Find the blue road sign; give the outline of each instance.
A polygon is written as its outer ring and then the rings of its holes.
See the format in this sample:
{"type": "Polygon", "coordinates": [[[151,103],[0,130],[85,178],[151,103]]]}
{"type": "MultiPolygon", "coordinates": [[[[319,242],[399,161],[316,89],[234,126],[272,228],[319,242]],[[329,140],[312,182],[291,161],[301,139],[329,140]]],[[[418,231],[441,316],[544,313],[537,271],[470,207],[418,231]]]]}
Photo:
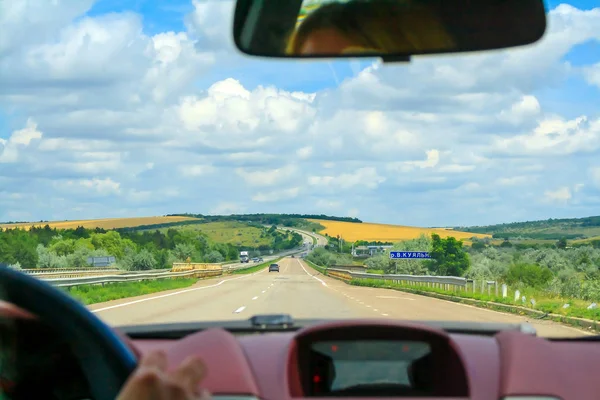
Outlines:
{"type": "Polygon", "coordinates": [[[429,254],[429,252],[417,251],[418,252],[410,251],[391,251],[390,254],[390,259],[427,259],[431,258],[429,254]]]}

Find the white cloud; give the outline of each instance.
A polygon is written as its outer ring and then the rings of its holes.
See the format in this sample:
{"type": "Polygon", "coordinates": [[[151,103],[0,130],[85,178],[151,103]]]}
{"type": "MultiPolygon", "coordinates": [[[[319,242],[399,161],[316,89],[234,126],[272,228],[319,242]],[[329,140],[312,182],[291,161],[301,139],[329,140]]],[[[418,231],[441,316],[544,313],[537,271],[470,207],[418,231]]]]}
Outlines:
{"type": "Polygon", "coordinates": [[[600,187],[600,114],[589,111],[595,99],[577,98],[568,87],[567,78],[600,87],[600,63],[574,66],[563,60],[574,46],[599,39],[600,9],[586,12],[564,4],[552,11],[548,34],[540,44],[512,50],[447,57],[423,57],[397,67],[364,63],[281,63],[242,57],[232,46],[230,27],[234,2],[192,2],[193,11],[183,18],[185,29],[148,34],[153,16],[122,12],[85,16],[93,2],[68,0],[59,2],[3,2],[0,17],[3,33],[0,38],[0,220],[21,216],[36,219],[172,213],[181,211],[227,213],[272,211],[349,213],[373,220],[431,225],[499,222],[518,211],[529,219],[553,217],[585,197],[587,209],[578,204],[577,212],[594,214],[600,205],[592,200],[600,187]],[[574,103],[569,111],[560,104],[574,103]]]}
{"type": "Polygon", "coordinates": [[[397,162],[392,163],[388,164],[388,169],[393,170],[400,172],[409,172],[417,168],[423,169],[426,168],[432,168],[439,164],[440,157],[440,153],[438,149],[427,150],[425,160],[397,162]]]}
{"type": "Polygon", "coordinates": [[[330,189],[332,188],[347,189],[361,186],[370,189],[375,189],[381,183],[385,182],[386,178],[378,174],[376,168],[372,167],[364,167],[358,169],[351,173],[345,173],[335,176],[330,175],[314,176],[310,176],[308,179],[308,183],[313,186],[319,186],[330,189]]]}
{"type": "Polygon", "coordinates": [[[333,200],[319,199],[316,204],[318,208],[323,209],[335,210],[339,209],[342,205],[343,204],[339,201],[333,200]]]}
{"type": "Polygon", "coordinates": [[[28,119],[25,128],[13,132],[11,136],[7,140],[0,138],[0,163],[14,163],[18,161],[19,151],[29,146],[33,140],[41,139],[43,135],[37,128],[37,124],[32,119],[28,119]]]}
{"type": "Polygon", "coordinates": [[[600,166],[594,166],[589,169],[589,174],[592,181],[592,184],[596,186],[598,188],[600,188],[600,166]]]}
{"type": "Polygon", "coordinates": [[[530,181],[532,177],[526,176],[514,176],[512,177],[504,177],[497,179],[496,183],[499,185],[504,186],[514,186],[523,185],[530,181]]]}
{"type": "Polygon", "coordinates": [[[549,190],[544,193],[546,200],[561,203],[565,203],[572,199],[572,193],[570,187],[561,187],[555,190],[549,190]]]}
{"type": "Polygon", "coordinates": [[[110,178],[101,179],[95,178],[93,179],[88,179],[61,181],[56,182],[57,187],[63,190],[77,192],[84,192],[88,195],[92,196],[97,194],[106,195],[119,194],[121,191],[121,186],[119,182],[115,182],[110,178]]]}
{"type": "Polygon", "coordinates": [[[297,173],[297,167],[294,165],[287,165],[280,168],[269,170],[248,171],[244,169],[240,168],[236,170],[236,173],[244,179],[247,184],[253,187],[262,186],[272,186],[284,183],[297,173]]]}
{"type": "Polygon", "coordinates": [[[560,117],[552,117],[544,120],[530,133],[515,136],[508,138],[497,138],[493,146],[494,150],[503,153],[525,155],[566,155],[584,152],[594,152],[600,148],[600,119],[590,121],[587,117],[583,116],[570,120],[565,120],[560,117]]]}
{"type": "Polygon", "coordinates": [[[294,187],[292,188],[284,189],[268,192],[262,192],[258,193],[252,197],[252,200],[258,202],[277,202],[285,200],[289,200],[295,198],[299,195],[300,191],[300,187],[294,187]]]}
{"type": "Polygon", "coordinates": [[[215,172],[215,167],[211,165],[183,165],[179,167],[180,172],[183,176],[192,177],[196,177],[206,175],[215,172]]]}
{"type": "Polygon", "coordinates": [[[210,210],[210,214],[223,215],[229,215],[237,213],[242,213],[245,209],[245,207],[239,204],[232,202],[224,202],[219,204],[210,210]]]}
{"type": "Polygon", "coordinates": [[[313,148],[310,146],[306,146],[297,150],[296,153],[299,157],[299,158],[304,159],[310,158],[313,152],[313,148]]]}

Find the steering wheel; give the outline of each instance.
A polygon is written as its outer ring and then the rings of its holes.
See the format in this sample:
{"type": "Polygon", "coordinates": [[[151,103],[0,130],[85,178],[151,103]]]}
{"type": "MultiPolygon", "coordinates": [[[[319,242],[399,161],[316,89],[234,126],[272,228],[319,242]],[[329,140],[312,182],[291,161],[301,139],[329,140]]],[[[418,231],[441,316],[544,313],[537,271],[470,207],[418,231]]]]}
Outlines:
{"type": "Polygon", "coordinates": [[[122,386],[136,366],[137,362],[135,354],[114,331],[76,300],[39,279],[27,275],[0,263],[0,298],[33,314],[53,327],[57,333],[71,343],[74,353],[88,380],[94,398],[98,400],[114,400],[118,395],[122,386]]]}

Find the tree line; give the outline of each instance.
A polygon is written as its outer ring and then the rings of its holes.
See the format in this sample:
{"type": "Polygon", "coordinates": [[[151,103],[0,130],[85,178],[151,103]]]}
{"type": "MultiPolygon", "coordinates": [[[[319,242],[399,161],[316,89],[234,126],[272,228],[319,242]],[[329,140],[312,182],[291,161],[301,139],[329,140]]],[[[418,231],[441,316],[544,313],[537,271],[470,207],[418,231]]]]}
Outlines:
{"type": "Polygon", "coordinates": [[[362,223],[360,219],[352,217],[343,217],[331,216],[320,214],[265,214],[263,213],[249,214],[215,215],[193,214],[185,213],[183,214],[169,214],[166,216],[191,217],[201,219],[206,222],[232,221],[251,222],[267,225],[281,225],[291,227],[297,226],[305,222],[299,220],[309,219],[326,220],[347,222],[362,223]]]}
{"type": "MultiPolygon", "coordinates": [[[[163,232],[159,230],[147,231],[91,229],[80,227],[73,229],[56,229],[47,225],[43,227],[32,227],[28,230],[16,228],[0,230],[0,263],[11,265],[17,268],[83,268],[88,266],[88,257],[114,256],[117,260],[117,266],[129,270],[144,270],[156,268],[170,268],[173,262],[183,262],[187,260],[214,263],[237,260],[242,248],[232,244],[220,243],[210,240],[207,235],[195,230],[180,230],[171,228],[163,232]]],[[[256,247],[242,247],[251,252],[252,256],[265,254],[271,250],[279,251],[298,247],[302,242],[302,236],[294,232],[283,232],[272,228],[264,228],[264,234],[272,239],[270,244],[256,247]]]]}

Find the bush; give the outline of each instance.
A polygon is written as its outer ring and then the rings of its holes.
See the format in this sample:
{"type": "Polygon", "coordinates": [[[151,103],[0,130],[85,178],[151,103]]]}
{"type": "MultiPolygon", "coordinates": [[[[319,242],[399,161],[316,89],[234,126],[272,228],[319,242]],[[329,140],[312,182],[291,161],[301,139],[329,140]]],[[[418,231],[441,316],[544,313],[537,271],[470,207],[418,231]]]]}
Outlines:
{"type": "Polygon", "coordinates": [[[553,277],[552,272],[548,268],[533,264],[512,264],[509,268],[505,276],[506,283],[511,284],[515,284],[520,283],[530,287],[537,288],[543,287],[551,281],[553,277]]]}

